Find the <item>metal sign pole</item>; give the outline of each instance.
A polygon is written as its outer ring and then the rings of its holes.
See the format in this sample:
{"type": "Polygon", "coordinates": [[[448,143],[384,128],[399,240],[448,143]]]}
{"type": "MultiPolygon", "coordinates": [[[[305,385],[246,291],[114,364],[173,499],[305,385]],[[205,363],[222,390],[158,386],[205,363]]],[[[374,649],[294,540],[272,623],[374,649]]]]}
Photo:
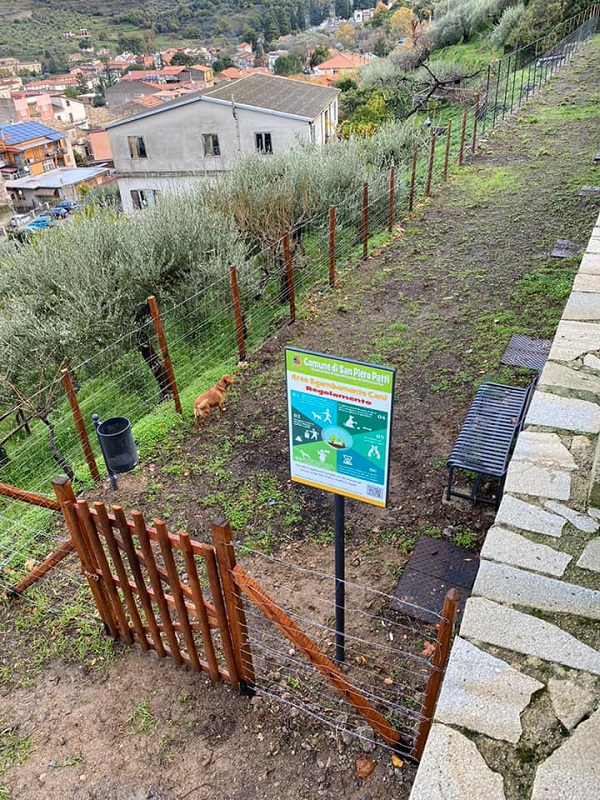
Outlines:
{"type": "Polygon", "coordinates": [[[335,494],[335,593],[336,625],[336,661],[343,662],[345,657],[345,548],[344,544],[345,520],[345,499],[343,495],[335,494]]]}

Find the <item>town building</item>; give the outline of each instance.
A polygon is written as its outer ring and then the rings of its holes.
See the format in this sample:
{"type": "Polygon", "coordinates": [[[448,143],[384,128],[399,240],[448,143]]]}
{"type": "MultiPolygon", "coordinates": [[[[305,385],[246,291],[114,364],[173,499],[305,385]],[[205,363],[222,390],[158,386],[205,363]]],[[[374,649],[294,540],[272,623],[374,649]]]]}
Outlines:
{"type": "Polygon", "coordinates": [[[303,142],[323,145],[335,136],[338,118],[338,89],[313,84],[265,74],[256,73],[248,76],[107,125],[124,211],[129,212],[148,205],[160,194],[176,194],[229,170],[241,155],[255,153],[265,157],[293,149],[303,142]]]}
{"type": "Polygon", "coordinates": [[[7,180],[6,185],[14,210],[19,213],[35,209],[42,209],[59,201],[67,199],[78,200],[83,187],[90,189],[112,180],[112,171],[107,165],[98,165],[93,167],[77,168],[63,167],[38,175],[31,175],[13,180],[7,180]]]}
{"type": "Polygon", "coordinates": [[[30,175],[38,175],[58,168],[75,166],[72,150],[65,134],[35,121],[0,125],[0,170],[5,178],[18,178],[30,175]]]}

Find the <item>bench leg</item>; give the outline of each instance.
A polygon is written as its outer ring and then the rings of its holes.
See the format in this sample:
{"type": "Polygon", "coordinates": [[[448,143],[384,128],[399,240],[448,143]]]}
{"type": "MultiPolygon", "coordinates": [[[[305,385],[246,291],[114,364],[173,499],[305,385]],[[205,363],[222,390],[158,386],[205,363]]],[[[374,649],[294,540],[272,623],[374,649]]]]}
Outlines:
{"type": "Polygon", "coordinates": [[[453,477],[454,467],[452,466],[448,466],[449,472],[447,488],[446,495],[446,500],[449,501],[452,494],[451,490],[452,488],[453,477]]]}

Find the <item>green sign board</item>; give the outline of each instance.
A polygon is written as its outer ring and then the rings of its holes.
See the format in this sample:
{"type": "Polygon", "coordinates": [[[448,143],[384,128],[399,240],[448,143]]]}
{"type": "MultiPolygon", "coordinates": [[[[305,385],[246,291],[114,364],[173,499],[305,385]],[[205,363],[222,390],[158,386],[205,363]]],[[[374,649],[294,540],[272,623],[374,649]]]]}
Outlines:
{"type": "Polygon", "coordinates": [[[286,347],[286,364],[291,476],[292,480],[382,507],[387,505],[393,398],[395,373],[394,369],[286,347]]]}

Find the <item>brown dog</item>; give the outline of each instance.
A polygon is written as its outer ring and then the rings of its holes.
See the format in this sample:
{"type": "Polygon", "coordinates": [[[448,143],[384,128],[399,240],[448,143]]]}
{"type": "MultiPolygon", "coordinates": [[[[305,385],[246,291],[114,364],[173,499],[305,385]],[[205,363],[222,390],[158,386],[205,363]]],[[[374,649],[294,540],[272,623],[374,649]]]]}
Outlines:
{"type": "Polygon", "coordinates": [[[214,386],[196,398],[194,405],[194,414],[196,427],[199,429],[200,417],[203,421],[204,426],[213,408],[219,408],[219,414],[218,419],[220,419],[224,410],[225,395],[228,388],[231,383],[235,382],[234,378],[228,375],[224,375],[214,386]]]}

